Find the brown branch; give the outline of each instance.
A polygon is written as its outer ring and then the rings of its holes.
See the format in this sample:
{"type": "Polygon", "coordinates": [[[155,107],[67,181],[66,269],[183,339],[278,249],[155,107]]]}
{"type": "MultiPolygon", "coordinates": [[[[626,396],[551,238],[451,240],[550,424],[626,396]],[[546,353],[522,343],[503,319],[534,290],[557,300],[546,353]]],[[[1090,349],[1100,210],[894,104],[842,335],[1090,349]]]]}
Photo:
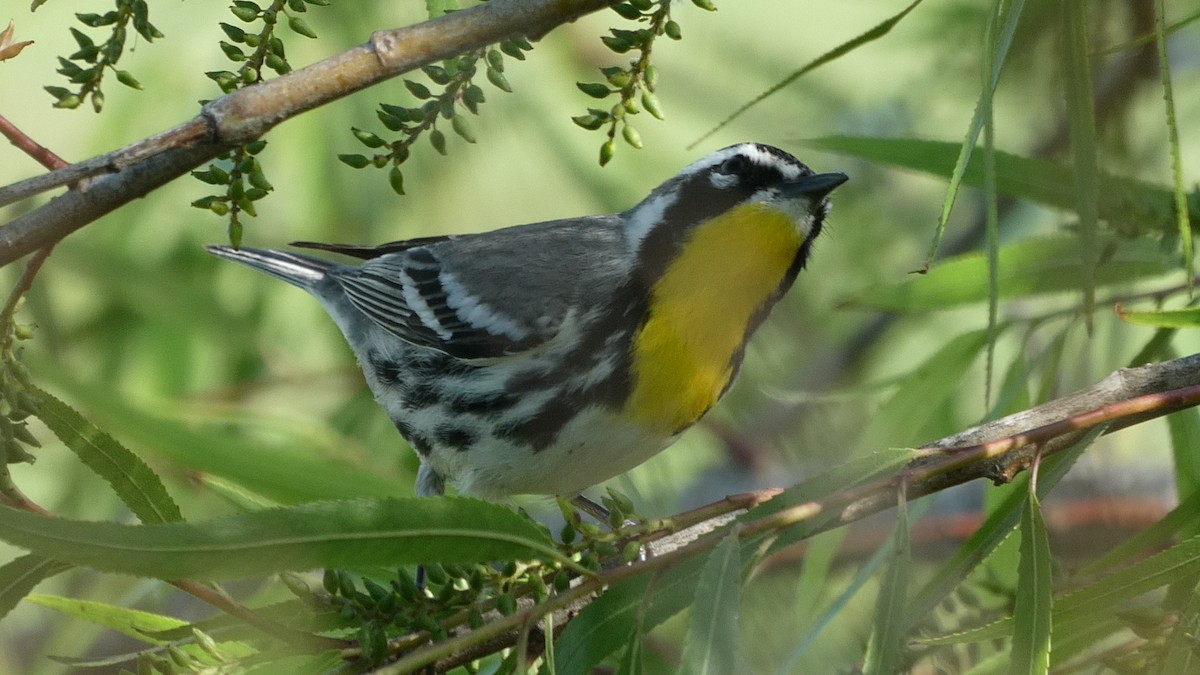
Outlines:
{"type": "Polygon", "coordinates": [[[67,166],[69,163],[47,148],[39,144],[0,114],[0,134],[7,138],[13,145],[27,154],[48,169],[54,170],[67,166]]]}
{"type": "Polygon", "coordinates": [[[419,67],[517,35],[537,39],[555,27],[615,3],[618,0],[496,0],[412,26],[373,33],[368,43],[269,81],[232,92],[205,105],[199,116],[177,127],[117,151],[0,189],[0,205],[61,185],[92,177],[90,181],[0,228],[0,267],[58,240],[128,202],[142,196],[226,151],[253,141],[279,123],[317,107],[419,67]]]}
{"type": "MultiPolygon", "coordinates": [[[[601,572],[540,603],[525,602],[517,612],[504,618],[494,613],[484,626],[413,650],[376,672],[397,673],[433,666],[437,671],[517,644],[522,626],[553,613],[556,631],[590,603],[602,588],[639,575],[661,571],[713,548],[723,535],[714,531],[731,522],[736,513],[744,514],[739,537],[771,535],[803,523],[809,524],[808,537],[895,507],[901,486],[907,501],[980,478],[1007,481],[1029,465],[1035,456],[1044,457],[1068,449],[1092,428],[1107,425],[1106,433],[1200,404],[1200,354],[1167,362],[1119,370],[1093,386],[1066,397],[935,441],[918,450],[916,458],[896,473],[839,491],[823,498],[754,517],[754,507],[773,498],[777,492],[752,493],[729,498],[654,524],[659,529],[645,536],[653,553],[652,557],[601,572]]],[[[413,644],[424,640],[411,641],[401,638],[392,644],[413,644]]]]}

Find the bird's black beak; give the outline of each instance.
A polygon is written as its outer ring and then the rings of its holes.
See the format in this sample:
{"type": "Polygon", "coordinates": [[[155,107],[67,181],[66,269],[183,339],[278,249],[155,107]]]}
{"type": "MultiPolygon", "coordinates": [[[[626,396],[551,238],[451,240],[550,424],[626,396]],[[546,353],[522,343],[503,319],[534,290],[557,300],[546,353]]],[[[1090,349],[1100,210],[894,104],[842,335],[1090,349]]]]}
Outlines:
{"type": "Polygon", "coordinates": [[[786,182],[780,186],[780,191],[783,196],[789,197],[806,196],[816,201],[822,199],[834,189],[847,181],[848,175],[838,172],[832,172],[802,176],[792,181],[786,182]]]}

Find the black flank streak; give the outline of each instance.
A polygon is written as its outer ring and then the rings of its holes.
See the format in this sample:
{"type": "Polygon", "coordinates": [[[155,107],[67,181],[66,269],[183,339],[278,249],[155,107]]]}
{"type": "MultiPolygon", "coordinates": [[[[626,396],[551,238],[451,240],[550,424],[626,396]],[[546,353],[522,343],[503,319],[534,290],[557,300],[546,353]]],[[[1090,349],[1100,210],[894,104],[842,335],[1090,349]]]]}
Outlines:
{"type": "Polygon", "coordinates": [[[603,314],[592,324],[583,329],[583,340],[552,369],[527,372],[510,380],[506,388],[516,397],[557,388],[557,395],[532,416],[524,421],[496,429],[497,436],[531,444],[536,453],[553,445],[566,422],[583,409],[598,404],[618,409],[628,396],[631,385],[628,358],[617,358],[611,375],[587,387],[565,389],[561,385],[594,368],[614,349],[623,355],[629,354],[633,332],[628,330],[627,317],[642,316],[646,300],[644,290],[636,286],[623,287],[603,314]],[[605,345],[612,335],[619,335],[615,345],[605,345]]]}
{"type": "Polygon", "coordinates": [[[461,452],[467,451],[473,446],[478,439],[477,435],[464,429],[447,425],[443,425],[438,427],[435,433],[438,444],[445,447],[449,447],[461,452]]]}

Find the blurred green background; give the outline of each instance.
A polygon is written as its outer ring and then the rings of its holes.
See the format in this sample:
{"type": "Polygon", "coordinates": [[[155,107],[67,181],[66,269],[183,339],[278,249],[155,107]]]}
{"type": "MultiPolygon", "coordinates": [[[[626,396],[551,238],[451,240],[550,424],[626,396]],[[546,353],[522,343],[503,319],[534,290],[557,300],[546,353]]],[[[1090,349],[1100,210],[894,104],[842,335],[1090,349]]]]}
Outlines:
{"type": "MultiPolygon", "coordinates": [[[[507,61],[511,95],[487,86],[473,146],[451,135],[446,158],[422,141],[405,168],[407,197],[395,196],[382,171],[350,169],[334,157],[363,150],[348,130],[354,125],[386,135],[373,114],[378,102],[412,103],[398,79],[286,122],[269,133],[261,161],[275,189],[246,223],[245,245],[277,247],[293,240],[373,243],[628,208],[694,158],[737,141],[762,141],[791,151],[818,171],[843,171],[852,179],[835,193],[833,213],[808,268],[751,345],[739,384],[702,427],[616,483],[646,514],[664,515],[741,491],[790,484],[860,452],[865,427],[872,443],[914,445],[973,424],[990,412],[982,350],[954,364],[925,362],[956,336],[987,327],[987,304],[974,303],[938,312],[886,313],[854,306],[876,288],[908,281],[925,260],[945,190],[944,179],[806,147],[804,140],[839,135],[962,141],[979,92],[986,2],[926,2],[884,37],[810,73],[753,108],[692,150],[686,146],[741,105],[808,62],[902,10],[899,2],[827,3],[761,0],[719,3],[716,14],[677,4],[682,42],[660,41],[654,52],[666,121],[635,117],[645,150],[621,146],[609,167],[596,166],[601,135],[575,127],[570,118],[594,104],[573,83],[598,80],[597,67],[625,63],[597,40],[622,19],[605,11],[551,32],[523,62],[507,61]],[[927,408],[898,421],[878,412],[901,382],[918,382],[928,380],[927,408]]],[[[188,203],[210,192],[205,184],[185,177],[88,226],[59,245],[38,277],[21,318],[38,326],[25,354],[37,380],[139,453],[162,475],[190,521],[228,512],[236,485],[283,502],[364,494],[410,494],[416,459],[374,404],[340,335],[315,302],[301,291],[205,255],[202,246],[225,241],[225,221],[188,203]]],[[[70,162],[126,145],[196,115],[198,101],[220,94],[202,72],[230,67],[216,44],[229,11],[222,3],[153,4],[151,19],[167,37],[152,44],[134,40],[122,64],[146,86],[140,93],[108,81],[104,112],[55,110],[41,86],[59,84],[56,57],[75,50],[67,29],[75,12],[106,10],[104,3],[53,0],[33,14],[15,5],[16,38],[37,41],[16,59],[0,64],[0,114],[70,162]]],[[[991,405],[996,405],[1000,379],[1020,362],[1028,396],[1008,403],[1068,393],[1128,363],[1155,331],[1122,323],[1107,304],[1098,308],[1089,336],[1077,312],[1043,318],[1078,306],[1078,292],[1003,301],[1000,316],[1017,324],[997,342],[991,405]]],[[[1054,3],[1029,3],[996,97],[997,148],[1023,156],[1064,160],[1068,150],[1058,18],[1054,3]]],[[[1152,52],[1131,48],[1094,60],[1101,169],[1167,187],[1171,176],[1162,92],[1152,52]]],[[[860,651],[868,625],[848,623],[799,656],[794,650],[820,597],[794,598],[795,580],[770,568],[747,588],[743,614],[751,672],[817,672],[815,664],[848,665],[860,651]]],[[[1164,424],[1136,427],[1098,442],[1078,468],[1081,485],[1162,505],[1173,500],[1170,451],[1164,424]]],[[[44,447],[35,466],[14,466],[14,479],[37,503],[67,518],[130,520],[103,484],[41,430],[44,447]]],[[[61,672],[45,655],[105,652],[98,628],[25,604],[0,625],[0,672],[61,672]]],[[[307,15],[319,40],[285,34],[291,63],[298,67],[364,42],[371,30],[415,23],[425,17],[424,3],[336,3],[307,15]]],[[[1185,177],[1189,186],[1200,173],[1200,26],[1193,22],[1168,39],[1185,177]]],[[[157,583],[80,572],[53,579],[39,590],[193,617],[206,613],[157,583]]],[[[1152,29],[1153,2],[1090,2],[1093,48],[1118,46],[1152,29]]],[[[1026,202],[1002,202],[1002,244],[1069,232],[1075,214],[1026,202]]],[[[983,250],[982,201],[977,190],[962,192],[941,255],[983,250]]],[[[1096,292],[1101,299],[1176,287],[1185,280],[1182,263],[1170,276],[1112,284],[1096,292]]],[[[34,161],[6,146],[0,166],[0,185],[39,173],[34,161]]],[[[5,222],[43,202],[44,197],[0,210],[5,222]]],[[[1195,352],[1195,339],[1184,332],[1170,344],[1177,353],[1195,352]]],[[[672,626],[666,627],[659,656],[670,662],[672,626]]],[[[1184,19],[1188,3],[1168,3],[1171,19],[1184,19]]],[[[1122,226],[1160,230],[1161,224],[1131,222],[1122,226]]],[[[2,270],[9,288],[19,265],[2,270]]]]}

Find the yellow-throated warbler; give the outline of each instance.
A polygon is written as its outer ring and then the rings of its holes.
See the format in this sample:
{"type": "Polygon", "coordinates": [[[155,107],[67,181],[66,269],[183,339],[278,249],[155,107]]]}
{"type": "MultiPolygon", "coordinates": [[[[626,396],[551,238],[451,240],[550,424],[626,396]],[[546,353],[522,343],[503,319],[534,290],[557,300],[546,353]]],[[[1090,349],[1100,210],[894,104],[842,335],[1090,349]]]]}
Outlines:
{"type": "Polygon", "coordinates": [[[447,481],[463,494],[493,499],[515,494],[578,495],[582,490],[634,467],[665,448],[717,402],[738,372],[747,340],[792,283],[805,262],[829,208],[827,194],[848,179],[843,173],[816,174],[790,154],[768,145],[745,143],[719,150],[691,164],[627,212],[517,226],[479,234],[422,238],[369,247],[297,242],[295,246],[329,251],[366,260],[356,267],[287,252],[210,246],[211,253],[254,267],[312,293],[335,320],[356,355],[376,399],[421,458],[416,490],[419,495],[441,494],[447,481]]]}

